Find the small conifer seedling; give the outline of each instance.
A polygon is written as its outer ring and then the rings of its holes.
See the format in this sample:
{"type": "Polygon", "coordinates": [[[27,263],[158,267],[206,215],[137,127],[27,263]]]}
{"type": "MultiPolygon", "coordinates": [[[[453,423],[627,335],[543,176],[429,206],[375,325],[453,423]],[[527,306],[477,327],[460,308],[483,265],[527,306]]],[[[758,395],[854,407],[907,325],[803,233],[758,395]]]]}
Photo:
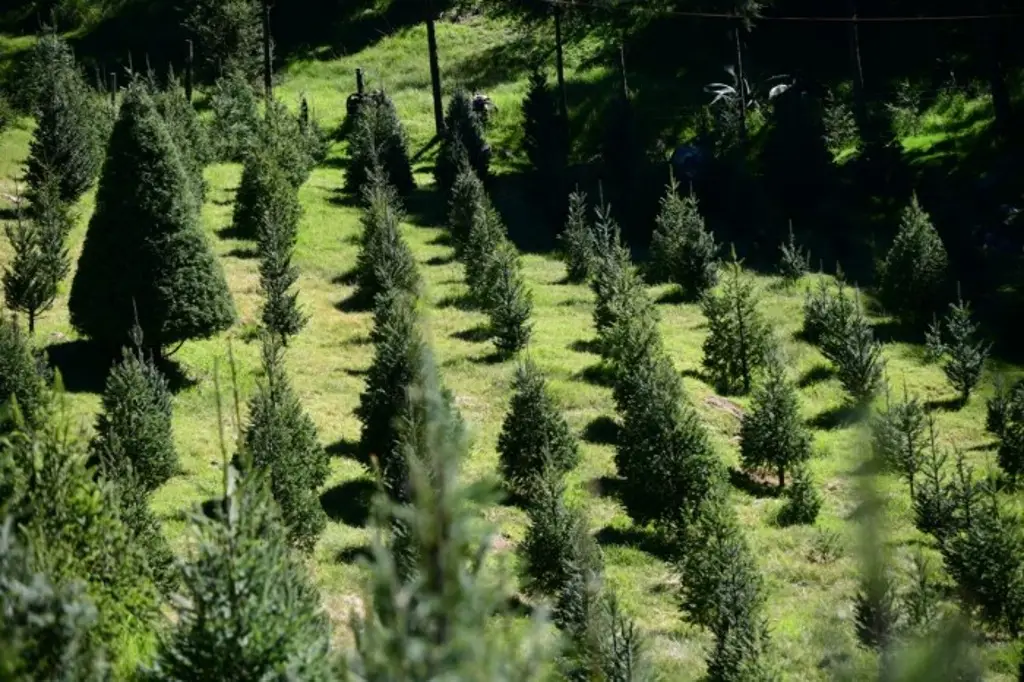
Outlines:
{"type": "Polygon", "coordinates": [[[810,253],[796,242],[791,221],[789,225],[788,241],[781,244],[779,248],[780,252],[779,272],[785,281],[790,284],[795,283],[810,270],[810,253]]]}
{"type": "Polygon", "coordinates": [[[977,326],[973,323],[969,304],[959,298],[956,304],[950,304],[948,313],[942,320],[933,322],[926,335],[928,349],[934,358],[944,358],[942,368],[951,386],[957,391],[961,404],[966,404],[974,388],[980,380],[983,368],[991,346],[986,342],[977,340],[977,326]]]}
{"type": "Polygon", "coordinates": [[[571,283],[583,283],[592,275],[596,248],[594,231],[588,220],[587,195],[577,188],[569,197],[566,224],[559,238],[567,270],[567,280],[571,283]]]}

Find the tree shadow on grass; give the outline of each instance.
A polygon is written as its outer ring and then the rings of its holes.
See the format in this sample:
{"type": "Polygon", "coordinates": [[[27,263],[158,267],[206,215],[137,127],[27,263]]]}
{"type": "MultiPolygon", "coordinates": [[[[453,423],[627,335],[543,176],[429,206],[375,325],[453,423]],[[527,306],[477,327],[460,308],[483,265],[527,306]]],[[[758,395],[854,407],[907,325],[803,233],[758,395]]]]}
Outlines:
{"type": "Polygon", "coordinates": [[[759,480],[749,472],[730,467],[729,472],[730,483],[736,488],[756,498],[776,498],[780,495],[777,486],[769,484],[763,481],[759,480]]]}
{"type": "Polygon", "coordinates": [[[500,364],[514,357],[514,354],[496,350],[489,353],[471,358],[471,363],[483,365],[495,365],[500,364]]]}
{"type": "Polygon", "coordinates": [[[247,240],[252,239],[251,235],[247,234],[233,225],[228,225],[215,231],[215,235],[219,238],[225,240],[247,240]]]}
{"type": "Polygon", "coordinates": [[[468,329],[455,332],[451,334],[451,338],[457,339],[471,343],[481,343],[486,341],[491,338],[491,332],[489,326],[485,324],[481,324],[468,329]]]}
{"type": "Polygon", "coordinates": [[[231,250],[226,254],[227,256],[237,258],[244,260],[250,260],[258,258],[258,253],[256,249],[252,247],[239,247],[231,250]]]}
{"type": "Polygon", "coordinates": [[[829,408],[809,419],[807,423],[811,428],[826,430],[835,430],[852,424],[856,422],[862,411],[853,406],[845,404],[829,408]]]}
{"type": "Polygon", "coordinates": [[[102,393],[110,367],[114,360],[109,350],[88,340],[80,339],[47,346],[46,352],[49,365],[60,372],[65,389],[70,393],[102,393]]]}
{"type": "Polygon", "coordinates": [[[465,293],[461,294],[446,296],[436,302],[436,307],[441,308],[453,308],[464,311],[471,311],[476,309],[475,300],[468,294],[465,293]]]}
{"type": "Polygon", "coordinates": [[[596,532],[595,538],[600,545],[607,546],[631,547],[666,561],[671,560],[673,556],[673,549],[667,541],[656,533],[646,529],[633,526],[626,529],[607,526],[596,532]]]}
{"type": "Polygon", "coordinates": [[[620,477],[614,476],[603,476],[592,479],[586,483],[586,487],[594,496],[607,498],[620,499],[622,493],[624,481],[620,477]]]}
{"type": "Polygon", "coordinates": [[[873,330],[876,339],[881,343],[893,343],[920,344],[924,340],[921,332],[895,320],[890,320],[874,325],[873,330]]]}
{"type": "Polygon", "coordinates": [[[600,342],[596,339],[589,339],[587,340],[577,340],[569,344],[568,348],[576,352],[596,355],[600,355],[600,342]]]}
{"type": "Polygon", "coordinates": [[[332,457],[341,457],[353,459],[358,461],[358,442],[356,441],[343,438],[326,446],[325,451],[332,457]]]}
{"type": "Polygon", "coordinates": [[[679,286],[673,286],[657,298],[655,302],[658,304],[668,304],[672,305],[679,304],[690,303],[694,302],[694,298],[687,296],[679,286]]]}
{"type": "Polygon", "coordinates": [[[356,378],[368,376],[369,372],[369,368],[347,368],[343,370],[347,376],[356,378]]]}
{"type": "Polygon", "coordinates": [[[332,521],[341,522],[354,527],[365,527],[369,519],[371,505],[378,488],[375,482],[367,478],[357,478],[331,488],[323,493],[320,498],[321,505],[327,515],[332,521]]]}
{"type": "Polygon", "coordinates": [[[808,370],[798,379],[797,386],[800,388],[807,388],[825,382],[834,377],[836,373],[834,368],[828,364],[818,364],[808,370]]]}
{"type": "Polygon", "coordinates": [[[602,415],[589,422],[582,433],[582,439],[587,442],[594,444],[605,445],[617,445],[618,439],[620,428],[617,422],[613,419],[607,416],[602,415]]]}
{"type": "Polygon", "coordinates": [[[572,378],[585,381],[587,383],[598,386],[609,387],[613,386],[614,382],[614,370],[606,363],[600,362],[585,368],[572,378]]]}
{"type": "Polygon", "coordinates": [[[373,561],[373,555],[370,545],[354,545],[341,549],[334,556],[336,563],[351,564],[361,561],[373,561]]]}
{"type": "Polygon", "coordinates": [[[944,399],[927,400],[924,404],[927,411],[938,411],[953,412],[961,410],[966,405],[960,396],[944,399]]]}
{"type": "Polygon", "coordinates": [[[453,240],[449,233],[443,231],[440,232],[428,242],[429,245],[442,246],[453,246],[453,240]]]}
{"type": "Polygon", "coordinates": [[[347,271],[336,276],[331,279],[331,284],[342,286],[351,286],[356,284],[359,274],[359,270],[356,266],[347,271]]]}
{"type": "Polygon", "coordinates": [[[425,265],[430,266],[444,266],[456,262],[456,259],[453,253],[445,256],[435,256],[425,261],[425,265]]]}
{"type": "Polygon", "coordinates": [[[337,303],[334,307],[341,312],[348,313],[369,312],[372,308],[372,302],[369,297],[363,292],[357,290],[337,303]]]}

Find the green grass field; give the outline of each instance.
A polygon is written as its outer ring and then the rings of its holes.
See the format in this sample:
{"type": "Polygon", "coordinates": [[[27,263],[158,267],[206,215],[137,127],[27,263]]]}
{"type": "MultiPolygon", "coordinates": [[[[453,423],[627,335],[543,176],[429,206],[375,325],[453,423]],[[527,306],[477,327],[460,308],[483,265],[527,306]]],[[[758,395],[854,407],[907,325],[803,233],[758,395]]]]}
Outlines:
{"type": "MultiPolygon", "coordinates": [[[[769,589],[769,612],[775,652],[789,680],[832,680],[841,666],[870,666],[870,657],[856,647],[852,602],[857,576],[856,527],[849,519],[857,499],[855,473],[862,453],[860,428],[841,421],[842,391],[816,349],[793,338],[801,324],[803,292],[813,277],[788,290],[777,278],[757,277],[764,311],[792,356],[793,377],[800,382],[803,414],[816,427],[813,472],[827,501],[815,527],[778,528],[773,521],[782,501],[736,490],[732,494],[769,589]]],[[[340,203],[342,145],[336,144],[329,158],[300,190],[304,213],[295,260],[300,270],[300,302],[311,321],[288,349],[288,366],[299,395],[318,426],[322,441],[336,454],[323,499],[332,519],[310,562],[342,645],[350,641],[346,618],[362,593],[362,569],[356,558],[369,539],[362,500],[370,487],[367,473],[346,455],[360,432],[354,413],[372,354],[369,313],[346,312],[342,304],[353,290],[338,279],[355,264],[359,211],[340,203]]],[[[590,351],[592,295],[586,287],[560,284],[566,271],[553,254],[527,254],[523,266],[535,300],[535,334],[528,353],[549,376],[551,388],[583,443],[583,462],[569,478],[570,498],[586,505],[605,552],[609,580],[649,637],[651,652],[668,680],[695,680],[701,676],[708,636],[682,620],[675,601],[678,580],[669,564],[638,547],[642,538],[615,499],[601,493],[601,477],[614,475],[613,446],[607,442],[608,423],[615,415],[610,390],[588,380],[600,359],[590,351]]],[[[259,307],[256,261],[246,254],[247,244],[217,235],[229,223],[239,167],[217,164],[206,171],[211,188],[203,214],[209,241],[223,263],[241,320],[229,333],[208,341],[186,343],[176,357],[192,382],[175,395],[175,434],[185,472],[159,490],[153,503],[175,547],[184,548],[187,510],[220,493],[221,473],[214,375],[218,367],[225,406],[231,404],[228,352],[233,351],[243,403],[253,392],[258,376],[258,347],[250,340],[259,307]]],[[[464,474],[470,479],[494,475],[496,441],[509,396],[514,363],[489,363],[490,344],[466,340],[485,317],[444,304],[463,291],[461,266],[450,261],[450,248],[436,242],[444,226],[418,217],[431,211],[415,211],[403,228],[426,280],[427,325],[444,377],[473,433],[473,448],[464,474]]],[[[324,125],[333,130],[340,122],[357,65],[366,69],[371,86],[383,81],[408,129],[413,154],[431,142],[433,126],[424,28],[418,27],[384,38],[358,55],[293,63],[282,73],[277,94],[292,107],[305,92],[324,125]]],[[[745,399],[722,399],[697,378],[705,329],[698,306],[659,303],[663,336],[694,404],[710,428],[722,459],[733,465],[737,459],[736,435],[745,399]]],[[[66,292],[38,326],[36,343],[50,347],[64,374],[76,420],[90,430],[105,371],[88,360],[67,321],[66,292]]],[[[481,22],[470,25],[440,24],[439,43],[446,88],[459,81],[472,85],[474,57],[522,38],[508,26],[481,22]]],[[[992,438],[984,432],[984,398],[991,394],[992,374],[1001,367],[992,361],[983,386],[966,408],[956,412],[935,408],[942,440],[967,450],[980,468],[993,466],[992,438]]],[[[891,343],[884,348],[890,382],[936,404],[954,397],[939,367],[924,364],[920,346],[891,343]]],[[[489,136],[497,148],[514,149],[518,137],[518,103],[525,90],[526,62],[511,60],[486,89],[500,107],[489,136]]],[[[926,539],[913,529],[907,487],[892,477],[883,484],[893,526],[891,539],[903,568],[926,539]]],[[[24,122],[0,136],[0,193],[13,196],[31,132],[24,122]]],[[[509,542],[500,543],[509,553],[526,530],[523,512],[500,505],[485,512],[509,542]]],[[[991,642],[985,649],[992,680],[1014,679],[1016,654],[1010,645],[991,642]]],[[[79,250],[92,206],[91,194],[81,202],[71,248],[79,250]]],[[[570,54],[574,80],[600,79],[600,69],[575,70],[583,55],[570,54]]],[[[421,187],[429,191],[429,153],[414,164],[421,187]]],[[[499,156],[498,170],[512,170],[515,160],[499,156]]],[[[940,126],[931,120],[927,134],[941,136],[940,126]]]]}

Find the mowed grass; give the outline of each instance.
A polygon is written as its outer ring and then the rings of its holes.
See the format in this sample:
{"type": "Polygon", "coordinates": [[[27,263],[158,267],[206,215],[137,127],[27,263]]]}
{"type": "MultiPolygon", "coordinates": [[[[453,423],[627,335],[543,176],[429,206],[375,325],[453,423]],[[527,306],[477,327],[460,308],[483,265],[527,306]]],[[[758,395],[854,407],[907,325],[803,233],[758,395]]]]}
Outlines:
{"type": "MultiPolygon", "coordinates": [[[[858,499],[856,470],[863,458],[863,428],[844,422],[842,390],[818,351],[794,337],[801,326],[803,293],[813,276],[788,289],[776,278],[756,277],[765,314],[790,354],[793,378],[800,383],[803,414],[815,428],[814,474],[826,500],[816,527],[779,528],[773,523],[782,500],[735,490],[732,495],[769,590],[768,610],[776,656],[789,680],[829,680],[845,665],[870,666],[870,657],[856,647],[852,602],[857,586],[857,527],[850,520],[858,499]]],[[[355,264],[360,211],[341,201],[343,145],[338,144],[299,192],[304,210],[295,260],[300,270],[300,300],[310,323],[288,348],[288,365],[293,383],[335,459],[322,498],[332,520],[309,562],[335,623],[339,646],[351,643],[346,620],[362,594],[363,568],[357,560],[369,542],[364,501],[369,475],[348,456],[360,433],[354,413],[373,350],[367,341],[372,317],[345,304],[353,289],[341,281],[355,264]]],[[[569,477],[569,498],[586,506],[605,552],[608,579],[650,639],[650,651],[668,680],[700,679],[709,637],[680,618],[676,600],[679,580],[672,567],[653,553],[601,480],[615,474],[609,420],[616,418],[610,390],[595,381],[600,358],[591,351],[593,297],[587,287],[564,285],[565,268],[552,254],[527,254],[522,262],[534,297],[534,337],[527,354],[548,374],[551,389],[582,442],[583,462],[569,477]]],[[[228,354],[233,354],[243,412],[259,378],[259,350],[250,333],[258,321],[258,278],[250,244],[219,236],[229,222],[240,169],[232,164],[208,168],[211,187],[203,218],[210,243],[222,262],[241,320],[231,331],[215,339],[186,343],[176,357],[192,382],[175,395],[175,434],[184,471],[157,492],[153,505],[178,550],[187,543],[187,517],[197,504],[220,494],[222,466],[214,379],[218,375],[227,422],[234,422],[228,354]]],[[[426,283],[426,326],[446,383],[454,394],[473,435],[472,453],[464,467],[467,479],[495,476],[497,438],[510,394],[514,362],[492,363],[488,342],[470,340],[486,318],[449,304],[464,292],[462,267],[451,261],[442,225],[428,223],[417,210],[403,226],[426,283]]],[[[408,129],[414,154],[434,136],[424,31],[420,26],[386,38],[356,56],[292,64],[282,76],[277,94],[293,107],[304,92],[329,129],[340,123],[356,65],[387,76],[384,81],[408,129]]],[[[661,327],[668,350],[725,463],[736,466],[738,417],[748,400],[719,397],[698,378],[706,327],[698,306],[660,303],[661,327]]],[[[79,357],[66,310],[68,281],[57,306],[41,320],[36,339],[61,357],[74,419],[91,430],[105,369],[79,357]]],[[[963,410],[934,409],[942,441],[961,447],[980,468],[993,467],[992,438],[984,432],[984,398],[991,394],[992,362],[981,390],[963,410]]],[[[439,24],[442,71],[449,85],[465,72],[467,59],[517,37],[504,25],[475,22],[469,25],[439,24]]],[[[886,343],[889,382],[939,406],[954,396],[938,366],[924,364],[920,346],[886,343]]],[[[927,540],[913,529],[907,486],[889,477],[881,485],[888,504],[892,543],[906,584],[910,555],[927,540]]],[[[512,145],[518,132],[518,100],[525,91],[525,70],[511,70],[489,91],[500,107],[491,139],[512,145]]],[[[0,191],[11,194],[27,151],[30,129],[23,123],[0,137],[0,191]]],[[[484,512],[504,537],[502,553],[509,556],[526,529],[522,511],[498,505],[484,512]]],[[[992,643],[985,650],[992,679],[1013,679],[1015,656],[1011,645],[992,643]]],[[[92,195],[82,200],[71,249],[77,256],[92,206],[92,195]]],[[[415,200],[430,203],[428,154],[416,164],[422,191],[415,200]]],[[[226,424],[227,439],[233,441],[237,424],[226,424]]],[[[658,300],[668,291],[660,286],[649,293],[658,300]]]]}

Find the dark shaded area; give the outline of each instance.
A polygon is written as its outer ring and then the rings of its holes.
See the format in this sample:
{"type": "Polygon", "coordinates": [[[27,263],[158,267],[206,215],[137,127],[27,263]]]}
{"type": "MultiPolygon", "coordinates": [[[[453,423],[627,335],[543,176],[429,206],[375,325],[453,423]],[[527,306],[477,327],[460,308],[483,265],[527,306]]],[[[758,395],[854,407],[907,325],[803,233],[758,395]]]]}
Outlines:
{"type": "Polygon", "coordinates": [[[672,287],[660,295],[655,302],[659,304],[674,305],[693,302],[694,298],[686,296],[681,288],[677,286],[672,286],[672,287]]]}
{"type": "Polygon", "coordinates": [[[356,459],[358,450],[358,442],[353,440],[341,439],[325,447],[325,451],[332,457],[343,457],[356,459]]]}
{"type": "Polygon", "coordinates": [[[624,481],[619,476],[602,476],[591,480],[585,485],[589,491],[595,496],[620,499],[624,481]]]}
{"type": "Polygon", "coordinates": [[[457,261],[453,253],[445,256],[434,256],[424,262],[425,265],[432,266],[442,266],[451,264],[457,261]]]}
{"type": "Polygon", "coordinates": [[[496,615],[510,614],[518,618],[532,618],[536,610],[532,604],[526,601],[518,594],[512,594],[506,601],[503,608],[496,609],[496,615]]]}
{"type": "Polygon", "coordinates": [[[894,343],[919,344],[924,341],[924,336],[922,331],[903,324],[896,320],[889,320],[877,323],[873,327],[875,338],[882,343],[894,343]]]}
{"type": "Polygon", "coordinates": [[[233,257],[245,260],[252,260],[258,258],[258,253],[256,249],[251,247],[239,247],[230,250],[226,255],[230,257],[233,257]]]}
{"type": "Polygon", "coordinates": [[[808,420],[808,424],[811,428],[826,430],[835,430],[854,423],[861,414],[860,410],[848,405],[841,405],[827,409],[808,420]]]}
{"type": "Polygon", "coordinates": [[[373,302],[371,297],[360,291],[356,290],[348,296],[335,304],[335,308],[341,312],[350,313],[366,312],[372,310],[373,302]]]}
{"type": "Polygon", "coordinates": [[[958,411],[966,405],[960,396],[955,396],[950,398],[929,400],[924,403],[926,410],[931,411],[935,410],[944,411],[958,411]]]}
{"type": "Polygon", "coordinates": [[[611,387],[614,383],[614,371],[612,367],[602,361],[586,368],[573,376],[574,379],[579,379],[596,386],[611,387]]]}
{"type": "Polygon", "coordinates": [[[437,301],[436,306],[439,308],[453,308],[465,311],[476,310],[475,300],[469,295],[464,293],[456,295],[449,295],[437,301]]]}
{"type": "Polygon", "coordinates": [[[798,380],[796,385],[800,388],[807,388],[827,381],[834,377],[836,373],[834,367],[829,364],[818,364],[803,373],[798,380]]]}
{"type": "Polygon", "coordinates": [[[587,424],[582,434],[583,440],[590,443],[602,445],[617,445],[620,428],[617,422],[613,419],[607,416],[599,416],[587,424]]]}
{"type": "Polygon", "coordinates": [[[586,340],[577,340],[568,345],[568,348],[576,352],[596,355],[600,355],[600,342],[596,339],[590,339],[586,340]]]}
{"type": "Polygon", "coordinates": [[[350,564],[362,561],[373,562],[373,557],[372,548],[368,545],[354,545],[343,549],[337,552],[335,556],[336,563],[350,564]]]}
{"type": "Polygon", "coordinates": [[[455,332],[451,334],[451,338],[457,339],[471,343],[481,343],[487,341],[491,336],[491,331],[488,325],[482,324],[471,328],[455,332]]]}
{"type": "Polygon", "coordinates": [[[471,362],[475,364],[488,365],[492,365],[499,364],[512,358],[513,356],[503,352],[497,351],[493,351],[484,355],[478,356],[471,358],[471,362]]]}
{"type": "Polygon", "coordinates": [[[115,357],[110,350],[84,339],[49,345],[45,350],[49,365],[60,372],[65,389],[71,393],[103,393],[107,375],[115,357]]]}
{"type": "Polygon", "coordinates": [[[343,343],[343,345],[352,346],[363,346],[372,345],[373,342],[369,335],[361,335],[348,338],[343,343]]]}
{"type": "Polygon", "coordinates": [[[758,480],[749,472],[730,467],[729,472],[729,477],[731,485],[737,489],[757,498],[775,498],[779,496],[779,491],[778,487],[758,480]]]}
{"type": "Polygon", "coordinates": [[[250,237],[233,225],[228,225],[216,230],[215,234],[218,238],[226,240],[245,240],[250,237]]]}
{"type": "Polygon", "coordinates": [[[369,519],[371,505],[378,488],[372,480],[365,478],[360,478],[343,483],[324,492],[319,499],[326,514],[331,520],[341,522],[354,527],[364,527],[369,519]]]}
{"type": "Polygon", "coordinates": [[[610,546],[631,547],[666,561],[672,561],[676,550],[666,539],[655,532],[644,528],[631,527],[624,529],[607,526],[596,532],[595,538],[601,546],[610,546]]]}
{"type": "Polygon", "coordinates": [[[351,377],[365,377],[370,371],[366,368],[346,368],[344,370],[345,374],[351,377]]]}
{"type": "Polygon", "coordinates": [[[359,270],[356,266],[347,271],[332,278],[331,283],[335,285],[344,286],[351,286],[356,284],[359,273],[359,270]]]}

